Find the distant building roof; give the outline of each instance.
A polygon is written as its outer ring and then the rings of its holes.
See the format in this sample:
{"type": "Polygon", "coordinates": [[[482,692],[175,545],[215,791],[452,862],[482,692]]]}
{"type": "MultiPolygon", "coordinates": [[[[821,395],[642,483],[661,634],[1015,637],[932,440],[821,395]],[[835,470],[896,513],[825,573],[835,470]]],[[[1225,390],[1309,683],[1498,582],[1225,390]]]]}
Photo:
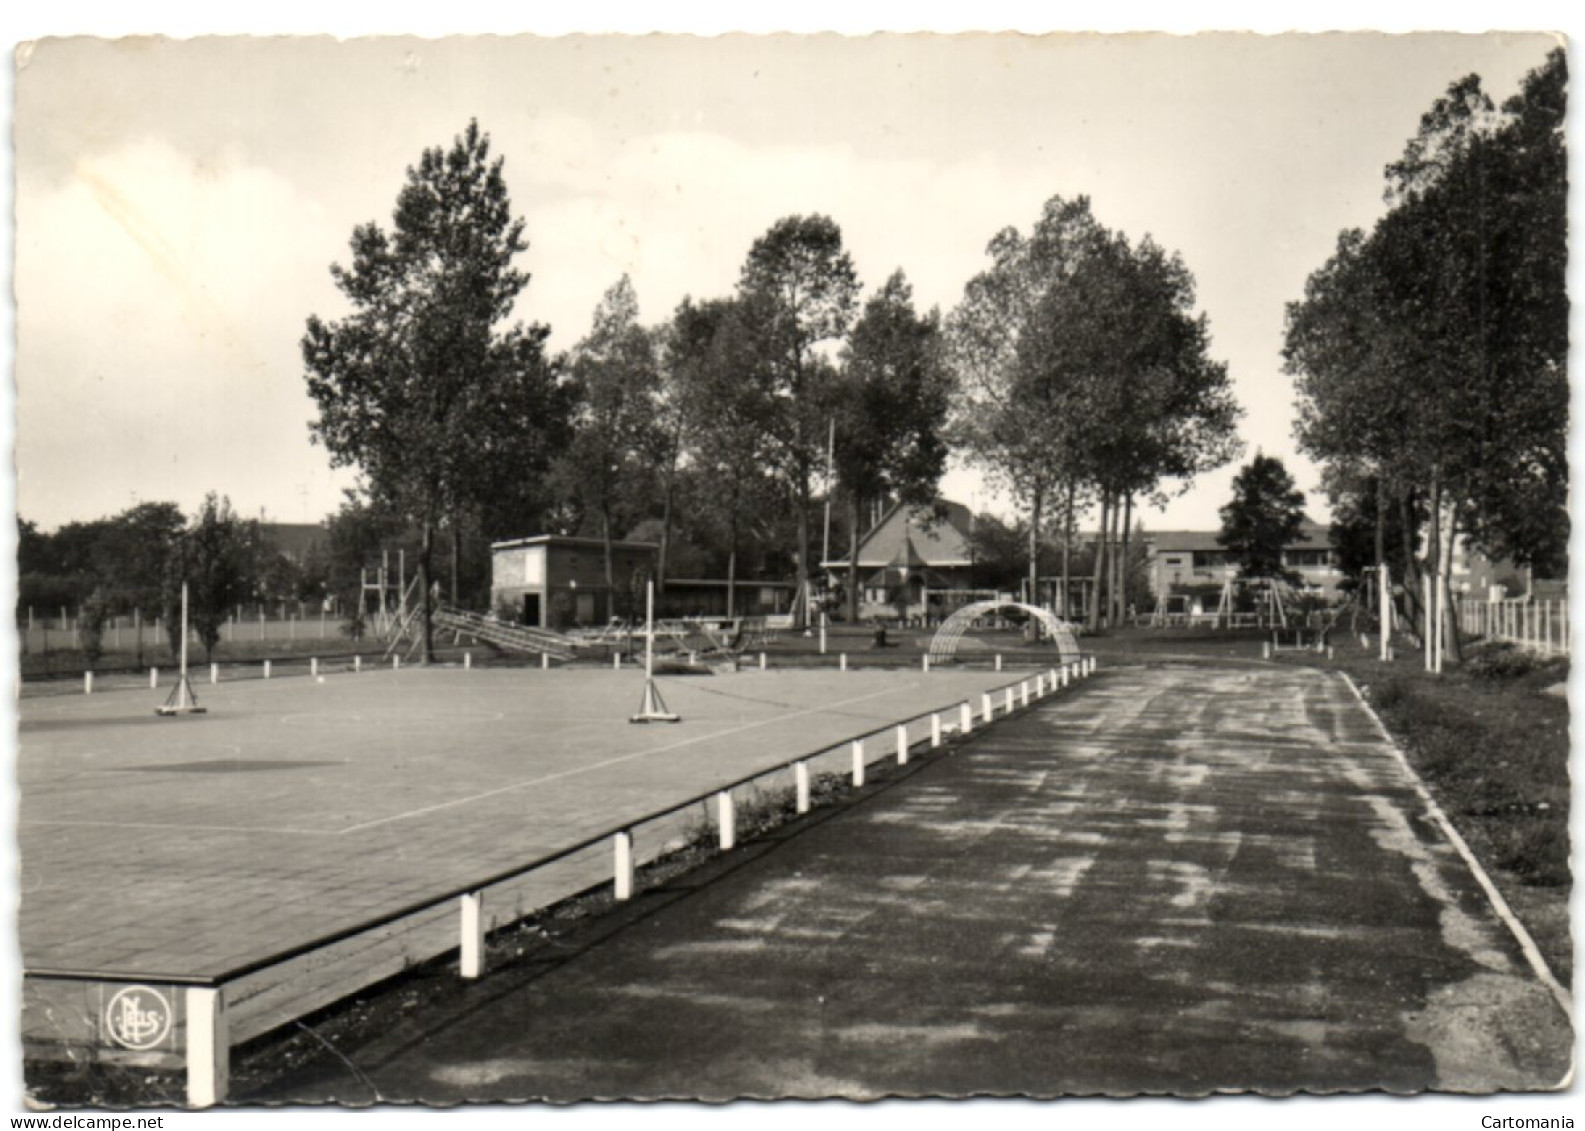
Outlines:
{"type": "MultiPolygon", "coordinates": [[[[1219,542],[1219,531],[1146,531],[1142,538],[1154,547],[1156,553],[1225,551],[1226,547],[1219,542]]],[[[1287,549],[1297,550],[1330,548],[1330,527],[1305,519],[1298,537],[1286,545],[1287,549]]]]}
{"type": "Polygon", "coordinates": [[[329,533],[326,527],[316,524],[261,522],[258,527],[260,536],[267,544],[281,554],[300,560],[313,550],[328,543],[329,533]]]}
{"type": "MultiPolygon", "coordinates": [[[[604,549],[605,543],[602,539],[577,536],[553,535],[548,534],[491,543],[492,551],[537,545],[587,549],[604,549]]],[[[611,545],[614,549],[642,550],[651,551],[659,550],[657,543],[637,541],[612,540],[611,545]]]]}
{"type": "MultiPolygon", "coordinates": [[[[871,570],[892,567],[968,567],[973,561],[969,543],[972,526],[972,515],[968,507],[960,503],[943,500],[931,506],[893,504],[860,542],[857,553],[859,568],[871,570]]],[[[833,569],[847,566],[849,558],[844,555],[826,560],[822,567],[833,569]]]]}

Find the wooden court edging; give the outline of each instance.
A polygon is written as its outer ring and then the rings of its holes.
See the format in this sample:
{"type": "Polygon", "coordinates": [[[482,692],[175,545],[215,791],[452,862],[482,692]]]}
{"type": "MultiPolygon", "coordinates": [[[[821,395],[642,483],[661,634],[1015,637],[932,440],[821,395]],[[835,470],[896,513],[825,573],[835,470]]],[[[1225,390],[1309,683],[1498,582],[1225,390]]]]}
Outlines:
{"type": "MultiPolygon", "coordinates": [[[[637,889],[633,829],[670,818],[714,797],[721,850],[731,850],[738,843],[735,792],[782,773],[792,774],[798,814],[810,809],[810,764],[819,757],[850,750],[852,785],[863,787],[868,763],[894,756],[898,764],[906,764],[913,745],[940,748],[944,736],[967,737],[976,730],[975,710],[967,700],[954,700],[753,772],[681,802],[672,803],[533,860],[422,898],[339,929],[210,974],[139,970],[88,970],[37,966],[23,970],[25,980],[61,1001],[75,994],[102,1048],[184,1070],[187,1104],[196,1109],[224,1103],[229,1087],[231,1045],[251,1035],[231,1018],[237,984],[247,977],[344,943],[413,918],[451,915],[461,978],[478,978],[485,972],[486,890],[609,845],[610,890],[617,900],[631,899],[637,889]],[[910,736],[910,724],[922,724],[920,737],[910,736]],[[954,709],[958,714],[955,727],[949,720],[954,709]]],[[[1096,669],[1092,655],[1041,670],[1032,683],[1026,676],[984,695],[982,724],[1027,710],[1096,669]]]]}

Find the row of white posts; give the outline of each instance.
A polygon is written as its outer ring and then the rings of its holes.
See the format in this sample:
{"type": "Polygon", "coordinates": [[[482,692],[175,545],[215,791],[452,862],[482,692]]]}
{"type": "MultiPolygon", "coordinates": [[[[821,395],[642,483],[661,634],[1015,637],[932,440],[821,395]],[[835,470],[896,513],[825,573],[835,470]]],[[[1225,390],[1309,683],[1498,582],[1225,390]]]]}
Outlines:
{"type": "Polygon", "coordinates": [[[1569,618],[1567,600],[1534,601],[1521,599],[1490,601],[1464,600],[1459,603],[1460,625],[1465,633],[1491,640],[1506,641],[1547,655],[1565,655],[1570,653],[1569,618]]]}
{"type": "MultiPolygon", "coordinates": [[[[220,683],[220,664],[210,663],[210,681],[211,685],[220,683]]],[[[160,673],[159,667],[150,667],[150,689],[158,688],[160,673]]],[[[84,676],[84,692],[90,694],[93,690],[93,671],[85,671],[84,676]]],[[[263,678],[268,679],[272,677],[272,661],[266,658],[263,662],[263,678]]],[[[767,654],[761,651],[758,655],[758,666],[761,671],[768,670],[767,654]]],[[[319,661],[317,657],[310,657],[310,676],[319,675],[319,661]]],[[[615,652],[612,657],[612,667],[617,670],[622,669],[622,655],[615,652]]],[[[1003,656],[997,653],[994,657],[994,671],[1003,671],[1003,656]]],[[[839,654],[839,670],[848,671],[847,653],[839,654]]],[[[930,655],[926,654],[921,657],[922,671],[931,671],[930,655]]],[[[541,668],[549,669],[551,665],[551,656],[541,653],[541,668]]],[[[471,652],[464,652],[464,669],[472,669],[471,652]]],[[[362,656],[357,654],[354,658],[354,672],[362,670],[362,656]]],[[[392,654],[391,663],[393,669],[400,669],[400,657],[392,654]]],[[[1093,665],[1094,661],[1092,657],[1075,663],[1082,665],[1086,663],[1093,665]]]]}
{"type": "MultiPolygon", "coordinates": [[[[188,1104],[193,1107],[209,1107],[224,1101],[229,1085],[229,1031],[223,987],[192,987],[184,989],[187,1019],[186,1068],[188,1104]]],[[[487,920],[482,889],[459,896],[459,975],[474,980],[485,972],[487,920]]],[[[1005,715],[1069,686],[1075,680],[1094,674],[1097,660],[1092,656],[1053,667],[1002,691],[1000,711],[1005,715]]],[[[998,709],[995,694],[988,692],[981,696],[979,725],[970,701],[958,704],[956,726],[942,717],[953,712],[933,711],[930,716],[929,748],[939,748],[948,734],[970,735],[976,726],[991,723],[998,709]]],[[[613,895],[619,902],[631,899],[635,891],[635,867],[632,829],[625,829],[613,835],[613,895]]],[[[730,790],[721,790],[714,795],[719,843],[724,852],[736,845],[736,802],[730,790]]],[[[809,758],[792,763],[797,814],[807,814],[812,806],[809,758]]],[[[851,778],[855,789],[864,785],[867,762],[865,738],[851,740],[851,778]]],[[[906,723],[894,728],[896,762],[906,766],[912,742],[906,723]]],[[[471,667],[471,654],[465,654],[465,667],[471,667]]],[[[218,678],[213,664],[210,678],[218,678]]],[[[157,669],[151,672],[151,680],[157,679],[157,669]]],[[[400,662],[393,656],[393,668],[400,662]]]]}
{"type": "MultiPolygon", "coordinates": [[[[162,670],[158,667],[150,667],[149,672],[149,689],[158,689],[162,670]]],[[[84,672],[84,694],[92,694],[94,687],[94,673],[90,670],[84,672]]],[[[210,664],[210,685],[220,684],[220,664],[215,662],[210,664]]],[[[273,664],[269,658],[262,661],[262,675],[264,679],[271,679],[273,674],[273,664]]],[[[320,673],[318,657],[310,657],[310,677],[317,677],[320,673]]],[[[354,655],[353,660],[354,673],[362,671],[362,655],[354,655]]],[[[392,654],[391,658],[391,670],[399,670],[401,665],[400,656],[392,654]]],[[[464,669],[472,669],[471,652],[464,652],[464,669]]]]}

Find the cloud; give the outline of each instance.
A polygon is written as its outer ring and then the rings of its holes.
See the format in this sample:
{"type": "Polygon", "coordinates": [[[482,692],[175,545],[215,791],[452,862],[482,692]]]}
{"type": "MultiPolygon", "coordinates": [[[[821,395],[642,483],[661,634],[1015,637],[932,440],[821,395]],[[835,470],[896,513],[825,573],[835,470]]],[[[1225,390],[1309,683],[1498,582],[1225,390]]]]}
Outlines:
{"type": "Polygon", "coordinates": [[[27,516],[90,517],[129,505],[129,490],[190,505],[209,488],[229,493],[241,504],[280,497],[282,485],[329,478],[324,453],[309,450],[305,425],[311,411],[295,349],[307,313],[334,301],[321,251],[329,238],[320,209],[282,178],[227,151],[196,162],[160,141],[146,140],[80,161],[64,183],[18,194],[18,509],[27,516]]]}

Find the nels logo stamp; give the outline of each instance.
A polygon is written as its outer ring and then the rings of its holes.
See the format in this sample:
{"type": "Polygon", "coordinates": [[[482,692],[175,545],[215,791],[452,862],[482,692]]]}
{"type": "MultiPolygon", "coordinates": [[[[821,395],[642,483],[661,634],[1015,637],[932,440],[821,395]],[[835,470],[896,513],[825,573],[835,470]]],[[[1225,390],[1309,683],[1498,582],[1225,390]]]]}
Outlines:
{"type": "Polygon", "coordinates": [[[130,1050],[143,1051],[158,1047],[170,1033],[173,1021],[173,1011],[167,998],[159,991],[147,986],[135,985],[123,988],[110,998],[104,1012],[105,1032],[112,1041],[130,1050]]]}

